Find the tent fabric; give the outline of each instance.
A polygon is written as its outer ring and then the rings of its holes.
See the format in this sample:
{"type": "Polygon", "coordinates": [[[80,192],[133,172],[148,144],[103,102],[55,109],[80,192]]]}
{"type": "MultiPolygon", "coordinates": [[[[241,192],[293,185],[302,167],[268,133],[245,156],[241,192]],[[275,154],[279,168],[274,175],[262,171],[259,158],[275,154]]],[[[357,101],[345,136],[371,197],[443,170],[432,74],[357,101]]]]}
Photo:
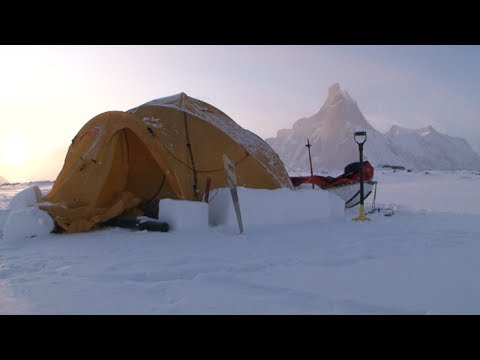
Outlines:
{"type": "MultiPolygon", "coordinates": [[[[360,182],[360,162],[356,162],[348,165],[344,168],[344,173],[336,177],[313,175],[314,176],[295,177],[291,177],[291,180],[294,187],[309,183],[314,184],[324,189],[352,184],[360,182]]],[[[374,169],[369,161],[363,161],[363,178],[364,182],[372,181],[374,174],[374,169]]]]}
{"type": "Polygon", "coordinates": [[[256,135],[240,126],[228,116],[211,105],[182,93],[169,97],[155,100],[128,111],[109,111],[95,117],[83,126],[73,140],[66,156],[64,165],[49,193],[40,200],[42,208],[50,214],[60,228],[68,232],[84,232],[125,212],[132,212],[139,215],[144,214],[149,205],[165,198],[192,200],[201,200],[204,194],[207,177],[211,177],[211,190],[228,186],[221,155],[225,154],[235,163],[238,186],[253,188],[272,189],[283,187],[293,188],[291,181],[279,157],[266,142],[256,135]]]}

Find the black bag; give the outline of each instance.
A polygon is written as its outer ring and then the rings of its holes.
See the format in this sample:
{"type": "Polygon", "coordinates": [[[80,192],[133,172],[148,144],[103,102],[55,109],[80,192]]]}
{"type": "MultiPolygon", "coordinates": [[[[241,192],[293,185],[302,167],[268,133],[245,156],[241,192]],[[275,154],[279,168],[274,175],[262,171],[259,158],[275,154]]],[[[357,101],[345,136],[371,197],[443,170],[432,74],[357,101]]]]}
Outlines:
{"type": "Polygon", "coordinates": [[[154,231],[167,232],[169,231],[169,227],[168,223],[160,221],[150,220],[146,221],[139,221],[137,224],[138,229],[141,230],[154,231]]]}
{"type": "Polygon", "coordinates": [[[344,169],[344,177],[349,178],[353,177],[353,175],[360,172],[360,162],[355,162],[347,165],[344,169]]]}

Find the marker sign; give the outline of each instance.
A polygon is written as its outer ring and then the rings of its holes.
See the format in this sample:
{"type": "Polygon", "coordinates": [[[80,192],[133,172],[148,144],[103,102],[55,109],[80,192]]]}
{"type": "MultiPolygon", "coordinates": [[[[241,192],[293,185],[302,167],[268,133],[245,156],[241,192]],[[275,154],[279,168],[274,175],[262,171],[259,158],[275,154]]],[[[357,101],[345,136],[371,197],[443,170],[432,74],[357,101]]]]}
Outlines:
{"type": "Polygon", "coordinates": [[[234,163],[230,160],[226,154],[223,154],[223,161],[226,174],[228,183],[230,189],[233,202],[240,233],[243,233],[243,226],[240,208],[237,190],[237,180],[235,167],[234,163]]]}

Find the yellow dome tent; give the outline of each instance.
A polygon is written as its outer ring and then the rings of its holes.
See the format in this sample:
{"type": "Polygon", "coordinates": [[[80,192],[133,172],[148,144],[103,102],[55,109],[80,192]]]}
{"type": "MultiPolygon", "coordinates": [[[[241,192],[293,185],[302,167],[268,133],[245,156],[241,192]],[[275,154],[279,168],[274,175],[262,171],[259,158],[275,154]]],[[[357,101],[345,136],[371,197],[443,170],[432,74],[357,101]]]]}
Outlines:
{"type": "Polygon", "coordinates": [[[176,95],[151,101],[127,112],[111,111],[100,114],[84,125],[72,141],[63,166],[50,192],[40,200],[42,208],[50,214],[58,226],[68,232],[84,232],[127,211],[142,215],[142,206],[166,198],[192,200],[201,200],[204,194],[207,176],[211,178],[211,189],[228,186],[221,155],[225,154],[235,163],[238,185],[249,188],[272,189],[283,187],[292,188],[292,183],[279,157],[266,142],[253,133],[242,128],[224,113],[211,105],[182,93],[176,95]]]}

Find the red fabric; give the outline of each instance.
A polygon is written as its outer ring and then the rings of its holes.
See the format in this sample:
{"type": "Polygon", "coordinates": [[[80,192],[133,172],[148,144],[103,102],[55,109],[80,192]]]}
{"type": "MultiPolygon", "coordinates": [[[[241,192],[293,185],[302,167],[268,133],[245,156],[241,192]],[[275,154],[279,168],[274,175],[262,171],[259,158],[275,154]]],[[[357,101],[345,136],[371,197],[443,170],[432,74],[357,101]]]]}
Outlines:
{"type": "MultiPolygon", "coordinates": [[[[360,172],[357,173],[350,175],[343,174],[335,178],[328,177],[316,175],[304,177],[290,177],[291,180],[294,187],[298,187],[302,184],[309,183],[314,184],[320,187],[324,188],[335,187],[349,184],[360,183],[360,172]]],[[[364,162],[363,167],[363,177],[365,182],[372,180],[374,175],[374,169],[372,165],[368,162],[364,162]]]]}

